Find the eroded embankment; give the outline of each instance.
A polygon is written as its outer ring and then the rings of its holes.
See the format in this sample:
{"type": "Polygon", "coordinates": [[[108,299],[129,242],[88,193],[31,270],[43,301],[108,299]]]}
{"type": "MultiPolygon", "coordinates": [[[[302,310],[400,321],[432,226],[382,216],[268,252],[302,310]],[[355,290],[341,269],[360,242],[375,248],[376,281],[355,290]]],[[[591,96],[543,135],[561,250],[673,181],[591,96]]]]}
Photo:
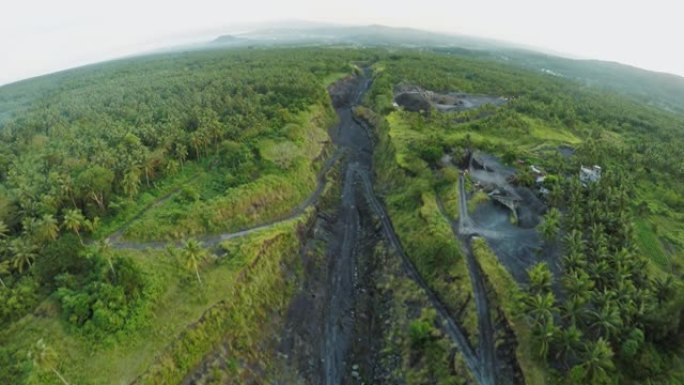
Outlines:
{"type": "Polygon", "coordinates": [[[265,359],[271,356],[266,348],[260,345],[262,336],[269,335],[274,316],[283,311],[294,290],[290,276],[296,273],[298,255],[301,242],[308,227],[306,217],[297,222],[287,223],[265,234],[259,234],[258,238],[244,240],[235,251],[248,253],[252,258],[235,279],[235,283],[224,299],[210,306],[197,321],[187,327],[159,354],[152,365],[132,383],[137,384],[202,384],[210,380],[229,378],[257,379],[265,376],[270,368],[261,366],[265,359]]]}
{"type": "MultiPolygon", "coordinates": [[[[468,369],[479,384],[492,384],[464,334],[442,303],[418,272],[403,248],[393,228],[387,212],[374,193],[372,179],[372,143],[370,135],[353,117],[352,109],[370,84],[367,78],[350,79],[331,90],[334,104],[340,117],[340,124],[332,130],[331,135],[335,144],[344,151],[346,157],[343,167],[343,182],[338,209],[334,215],[325,220],[329,229],[326,236],[326,250],[323,256],[326,279],[318,282],[313,289],[312,298],[322,298],[318,306],[307,306],[303,304],[317,301],[306,300],[300,296],[293,303],[293,307],[315,310],[310,314],[309,322],[304,326],[298,311],[290,311],[289,332],[293,334],[284,353],[297,365],[302,381],[311,384],[340,384],[358,379],[361,375],[351,362],[364,362],[363,357],[354,356],[350,348],[354,336],[351,329],[361,321],[354,309],[366,298],[364,293],[372,292],[372,282],[358,280],[359,271],[368,271],[368,253],[379,240],[370,235],[378,232],[359,218],[368,218],[372,213],[379,222],[379,228],[386,241],[400,259],[405,274],[424,292],[429,306],[436,310],[439,320],[438,324],[455,344],[462,355],[468,369]],[[320,357],[316,356],[309,344],[319,345],[320,357]],[[319,317],[316,313],[316,309],[325,311],[325,316],[319,317]],[[359,240],[373,240],[370,245],[359,240]],[[358,260],[367,261],[359,267],[358,260]],[[308,350],[312,354],[297,354],[308,350]]],[[[377,315],[363,314],[366,319],[377,315]]]]}
{"type": "Polygon", "coordinates": [[[464,192],[463,183],[463,175],[459,179],[459,206],[460,217],[457,225],[447,214],[442,202],[438,197],[438,206],[442,215],[448,220],[456,238],[460,240],[466,260],[468,270],[473,287],[473,295],[476,303],[479,335],[478,352],[479,363],[483,374],[482,383],[495,384],[498,376],[496,362],[495,334],[491,319],[490,308],[483,276],[472,252],[470,242],[472,222],[468,215],[467,199],[464,192]]]}
{"type": "MultiPolygon", "coordinates": [[[[484,238],[497,256],[500,262],[519,283],[526,282],[528,269],[538,262],[546,262],[554,273],[558,273],[560,267],[558,263],[558,250],[548,247],[544,248],[543,242],[535,228],[540,221],[546,209],[544,203],[540,201],[530,189],[516,186],[510,183],[509,179],[515,174],[515,170],[502,165],[495,157],[476,151],[470,159],[468,170],[470,178],[477,183],[487,192],[491,192],[495,190],[505,197],[515,201],[517,223],[512,223],[510,209],[491,199],[478,205],[469,217],[464,223],[464,228],[459,231],[478,235],[484,238]]],[[[462,186],[461,194],[465,194],[465,190],[462,186]]]]}
{"type": "MultiPolygon", "coordinates": [[[[511,333],[506,326],[506,320],[501,320],[496,328],[493,322],[494,314],[503,317],[502,312],[497,312],[489,298],[490,294],[489,286],[472,249],[472,243],[473,237],[481,236],[479,227],[469,214],[468,207],[468,197],[465,188],[465,179],[462,174],[458,179],[459,217],[457,222],[449,216],[439,196],[437,198],[439,210],[444,218],[448,220],[450,224],[455,237],[459,239],[466,257],[467,266],[473,287],[473,294],[475,298],[478,315],[479,341],[478,353],[481,366],[490,374],[486,380],[491,383],[506,384],[514,384],[521,375],[511,347],[507,351],[497,349],[497,333],[509,339],[511,333]]],[[[492,232],[489,237],[495,236],[492,232]]]]}
{"type": "MultiPolygon", "coordinates": [[[[315,208],[312,222],[300,230],[298,260],[288,253],[288,259],[270,257],[268,262],[281,267],[279,272],[271,271],[273,277],[257,279],[259,284],[269,282],[274,276],[277,282],[286,282],[287,291],[268,285],[272,290],[280,290],[277,305],[269,310],[260,305],[250,309],[254,317],[247,322],[257,322],[260,326],[283,331],[278,335],[266,331],[260,336],[236,342],[225,326],[241,315],[225,313],[234,305],[228,300],[208,310],[207,314],[174,343],[155,366],[142,378],[154,382],[156,378],[164,381],[190,369],[184,384],[202,384],[223,379],[227,373],[240,373],[241,377],[228,381],[245,383],[256,382],[322,384],[353,384],[376,378],[387,378],[388,373],[404,364],[372,364],[380,354],[384,336],[396,321],[387,316],[396,307],[386,306],[387,310],[377,309],[366,304],[379,303],[371,296],[378,291],[372,277],[383,276],[372,266],[377,266],[376,251],[385,244],[393,252],[380,254],[385,256],[394,255],[403,271],[392,273],[406,278],[422,292],[421,300],[411,305],[416,309],[427,307],[434,309],[435,319],[429,323],[441,329],[445,337],[457,347],[462,365],[461,374],[465,367],[479,385],[494,385],[496,377],[491,321],[481,320],[479,329],[483,330],[478,353],[470,346],[465,334],[440,299],[431,289],[405,252],[385,208],[374,192],[372,177],[373,144],[368,130],[354,119],[353,108],[370,85],[370,78],[367,70],[364,76],[346,78],[329,90],[341,122],[329,132],[337,149],[334,155],[323,168],[316,191],[286,218],[276,219],[266,224],[238,232],[205,238],[205,242],[211,244],[252,234],[279,224],[283,220],[294,219],[311,207],[315,208]],[[193,364],[191,359],[176,362],[177,358],[189,354],[188,352],[211,351],[201,362],[193,364]],[[218,346],[192,346],[196,337],[205,344],[210,341],[223,340],[218,346]],[[336,183],[325,185],[329,169],[334,169],[336,183]],[[364,339],[370,348],[360,350],[353,345],[364,339]],[[327,191],[331,191],[331,197],[323,205],[319,199],[327,191]],[[378,325],[373,321],[385,318],[385,323],[378,325]],[[217,330],[207,330],[210,325],[215,325],[217,330]]],[[[489,319],[486,298],[478,300],[478,314],[489,319]]],[[[264,277],[256,270],[261,262],[257,262],[245,274],[247,278],[264,277]]],[[[148,243],[128,245],[137,248],[164,246],[148,243]]],[[[239,288],[252,294],[254,289],[245,284],[239,288]]],[[[236,290],[236,298],[243,298],[244,294],[236,290]]]]}

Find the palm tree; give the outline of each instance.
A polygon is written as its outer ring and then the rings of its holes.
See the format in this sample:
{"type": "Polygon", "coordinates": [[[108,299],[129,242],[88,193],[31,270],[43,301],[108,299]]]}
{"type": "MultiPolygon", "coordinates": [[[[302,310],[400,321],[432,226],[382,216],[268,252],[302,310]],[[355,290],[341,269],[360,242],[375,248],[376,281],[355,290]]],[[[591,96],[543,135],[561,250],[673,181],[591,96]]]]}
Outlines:
{"type": "Polygon", "coordinates": [[[21,222],[22,224],[22,231],[24,236],[32,238],[36,238],[38,230],[39,224],[38,220],[34,217],[30,216],[24,216],[21,222]]]}
{"type": "Polygon", "coordinates": [[[86,218],[83,222],[83,224],[87,231],[91,232],[92,233],[96,231],[99,226],[100,222],[100,221],[99,217],[94,217],[91,221],[86,218]]]}
{"type": "Polygon", "coordinates": [[[30,240],[24,237],[20,237],[12,240],[9,247],[13,257],[12,264],[15,269],[17,269],[21,274],[28,265],[29,269],[35,259],[37,246],[33,244],[30,240]]]}
{"type": "Polygon", "coordinates": [[[582,233],[578,230],[574,229],[568,233],[565,237],[565,246],[568,254],[582,254],[584,250],[585,244],[582,233]]]}
{"type": "Polygon", "coordinates": [[[560,219],[561,215],[559,209],[553,208],[545,215],[542,222],[537,226],[538,230],[546,241],[551,241],[555,239],[558,235],[559,230],[560,226],[560,219]]]}
{"type": "Polygon", "coordinates": [[[610,373],[614,368],[614,364],[612,360],[614,354],[609,344],[603,338],[599,338],[596,342],[588,342],[586,349],[586,356],[583,363],[581,365],[584,369],[585,374],[589,381],[588,383],[598,385],[612,383],[610,373]]]}
{"type": "Polygon", "coordinates": [[[121,184],[124,191],[129,197],[132,197],[138,193],[139,189],[140,182],[140,178],[141,170],[136,166],[132,166],[127,173],[126,171],[121,184]]]}
{"type": "Polygon", "coordinates": [[[178,160],[180,163],[181,169],[184,167],[184,163],[187,158],[188,154],[187,146],[184,144],[177,143],[175,147],[175,155],[178,160]]]}
{"type": "MultiPolygon", "coordinates": [[[[4,261],[0,262],[0,276],[7,274],[9,273],[10,263],[7,259],[6,261],[4,261]]],[[[6,284],[4,282],[1,277],[0,278],[0,285],[1,283],[4,288],[7,288],[6,284]]]]}
{"type": "Polygon", "coordinates": [[[48,370],[53,372],[65,385],[70,385],[57,369],[57,353],[49,346],[45,342],[41,337],[36,343],[33,350],[29,351],[28,356],[32,361],[34,365],[43,370],[48,370]]]}
{"type": "Polygon", "coordinates": [[[530,291],[536,294],[542,293],[550,291],[552,282],[553,280],[553,276],[549,268],[547,263],[543,262],[542,263],[538,263],[528,270],[528,275],[530,283],[530,291]]]}
{"type": "Polygon", "coordinates": [[[56,240],[58,235],[59,231],[58,223],[54,216],[50,214],[45,214],[38,222],[36,230],[36,235],[39,241],[43,242],[52,241],[56,240]]]}
{"type": "Polygon", "coordinates": [[[568,272],[577,271],[583,271],[583,270],[587,264],[586,258],[584,254],[576,252],[571,252],[563,257],[563,265],[568,272]]]}
{"type": "Polygon", "coordinates": [[[170,175],[176,175],[179,169],[179,162],[173,159],[169,159],[166,163],[166,172],[170,175]]]}
{"type": "Polygon", "coordinates": [[[575,298],[567,298],[565,302],[561,306],[561,318],[565,321],[570,323],[570,325],[584,324],[585,321],[591,316],[589,307],[587,306],[586,302],[582,302],[582,300],[575,298]]]}
{"type": "Polygon", "coordinates": [[[542,293],[531,295],[528,299],[527,303],[528,311],[528,315],[532,320],[535,325],[540,325],[552,321],[554,313],[558,310],[555,306],[555,297],[552,292],[550,292],[543,294],[542,293]]]}
{"type": "Polygon", "coordinates": [[[63,225],[67,230],[72,231],[77,235],[82,245],[83,244],[82,239],[80,235],[80,227],[85,223],[85,218],[79,209],[72,209],[74,210],[69,210],[65,213],[63,221],[63,225]]]}
{"type": "Polygon", "coordinates": [[[184,242],[181,252],[181,255],[185,262],[185,266],[188,270],[196,272],[195,273],[198,281],[201,286],[202,282],[199,273],[199,267],[204,260],[205,260],[207,256],[206,251],[202,246],[200,242],[193,239],[191,239],[184,242]]]}
{"type": "Polygon", "coordinates": [[[59,189],[62,196],[69,198],[74,208],[78,208],[77,207],[74,197],[74,184],[72,178],[68,175],[61,175],[59,181],[58,180],[59,185],[59,189]]]}
{"type": "Polygon", "coordinates": [[[675,284],[672,275],[668,275],[665,279],[657,278],[653,279],[653,288],[655,293],[655,297],[660,305],[663,303],[674,297],[676,293],[675,284]]]}
{"type": "Polygon", "coordinates": [[[586,272],[582,270],[577,270],[565,274],[562,280],[563,288],[568,298],[581,304],[587,303],[591,299],[594,283],[586,272]]]}
{"type": "Polygon", "coordinates": [[[166,157],[166,150],[163,148],[158,148],[148,154],[145,158],[143,162],[143,170],[145,174],[147,187],[150,187],[150,179],[155,177],[160,168],[164,164],[166,157]]]}
{"type": "Polygon", "coordinates": [[[591,313],[594,319],[591,325],[601,336],[605,336],[606,338],[610,338],[618,333],[623,324],[619,309],[608,302],[605,306],[601,307],[600,312],[592,311],[591,313]]]}
{"type": "Polygon", "coordinates": [[[5,223],[4,221],[0,220],[0,239],[5,238],[9,232],[9,228],[8,227],[5,223]]]}
{"type": "Polygon", "coordinates": [[[556,349],[557,347],[556,359],[560,359],[562,355],[567,363],[567,359],[575,354],[581,346],[583,335],[580,329],[578,329],[575,325],[571,325],[570,327],[562,329],[557,335],[555,343],[556,349]]]}
{"type": "Polygon", "coordinates": [[[539,349],[538,353],[540,358],[545,359],[547,358],[550,348],[552,342],[557,339],[558,329],[555,325],[552,319],[551,319],[535,326],[532,330],[534,337],[536,341],[539,345],[539,349]]]}

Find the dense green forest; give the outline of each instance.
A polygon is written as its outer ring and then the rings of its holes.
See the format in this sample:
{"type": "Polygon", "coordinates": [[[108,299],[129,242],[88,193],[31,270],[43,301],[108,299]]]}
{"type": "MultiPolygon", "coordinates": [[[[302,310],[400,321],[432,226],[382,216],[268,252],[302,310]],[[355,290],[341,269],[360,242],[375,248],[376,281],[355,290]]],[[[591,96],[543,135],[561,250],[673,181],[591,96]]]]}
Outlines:
{"type": "MultiPolygon", "coordinates": [[[[332,160],[340,158],[329,135],[338,118],[327,87],[369,65],[373,83],[353,113],[372,136],[374,185],[410,261],[474,346],[482,334],[467,250],[470,246],[481,271],[495,331],[497,355],[518,384],[675,384],[684,381],[682,357],[684,302],[682,287],[684,252],[684,116],[644,105],[624,96],[452,50],[355,49],[335,48],[245,48],[156,55],[95,65],[0,87],[0,383],[17,384],[181,383],[222,342],[229,357],[216,367],[227,374],[215,383],[248,383],[257,373],[276,378],[286,372],[272,342],[305,275],[300,255],[318,250],[307,245],[317,219],[330,214],[340,194],[342,176],[332,160]],[[548,211],[536,229],[543,239],[541,249],[557,251],[560,272],[542,262],[530,268],[523,283],[513,278],[484,239],[475,237],[471,246],[455,235],[450,222],[459,217],[459,162],[475,149],[490,153],[515,170],[514,185],[538,189],[530,164],[545,169],[548,211]],[[417,85],[426,90],[506,97],[503,106],[487,105],[461,112],[407,111],[392,103],[399,85],[417,85]],[[600,182],[583,187],[577,176],[581,165],[596,164],[605,170],[600,182]],[[265,224],[264,229],[236,239],[220,236],[265,224]],[[318,189],[323,200],[314,207],[296,208],[318,189]],[[558,147],[573,148],[573,156],[561,156],[558,147]]],[[[430,304],[409,279],[393,277],[400,269],[385,245],[374,248],[372,256],[384,261],[377,287],[391,302],[384,311],[396,320],[382,334],[380,362],[394,369],[387,379],[412,384],[466,384],[472,379],[461,355],[450,345],[430,304]]],[[[470,212],[490,198],[466,175],[470,212]]]]}
{"type": "MultiPolygon", "coordinates": [[[[436,281],[454,279],[455,275],[442,269],[449,261],[436,259],[448,255],[437,251],[444,239],[436,230],[418,234],[415,229],[435,226],[426,213],[435,194],[444,196],[446,202],[457,200],[453,196],[456,172],[439,161],[444,153],[461,154],[474,147],[497,155],[518,169],[518,184],[535,186],[528,165],[535,164],[548,170],[544,186],[551,192],[547,198],[552,209],[540,226],[545,248],[562,247],[562,275],[555,277],[544,263],[529,270],[529,280],[516,295],[510,294],[511,276],[486,257],[486,243],[479,244],[476,254],[501,302],[501,310],[519,337],[518,361],[528,383],[677,383],[682,382],[680,352],[682,307],[681,285],[682,247],[681,166],[684,159],[679,143],[684,139],[683,118],[578,84],[491,63],[422,54],[401,56],[397,55],[377,64],[378,75],[367,100],[376,112],[364,114],[384,131],[384,152],[378,154],[378,175],[387,192],[387,205],[408,245],[424,243],[425,256],[416,251],[416,264],[436,281]],[[397,111],[391,104],[394,87],[403,83],[417,84],[426,89],[444,92],[453,90],[510,97],[510,104],[498,110],[490,107],[459,113],[397,111]],[[581,165],[599,164],[609,171],[599,183],[583,189],[577,176],[581,165]],[[572,146],[578,151],[570,159],[560,156],[557,146],[572,146]]],[[[461,290],[443,292],[444,297],[466,296],[461,290]]]]}

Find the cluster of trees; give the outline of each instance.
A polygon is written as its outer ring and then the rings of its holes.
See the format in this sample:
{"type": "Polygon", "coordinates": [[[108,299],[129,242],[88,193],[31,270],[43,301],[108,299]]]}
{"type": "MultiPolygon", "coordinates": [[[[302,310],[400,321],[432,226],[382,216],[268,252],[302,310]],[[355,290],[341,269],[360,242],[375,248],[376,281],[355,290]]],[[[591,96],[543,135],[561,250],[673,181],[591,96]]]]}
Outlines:
{"type": "Polygon", "coordinates": [[[607,173],[600,181],[583,187],[576,177],[564,183],[563,215],[559,225],[559,211],[553,208],[541,226],[546,239],[554,239],[561,234],[564,251],[561,276],[555,278],[546,264],[538,264],[529,271],[529,287],[521,299],[521,306],[533,332],[539,356],[563,371],[569,371],[568,382],[575,384],[613,384],[626,379],[638,380],[655,379],[666,373],[669,365],[668,352],[673,353],[680,336],[681,301],[674,295],[678,292],[671,279],[654,278],[649,272],[647,261],[641,256],[633,241],[633,228],[629,214],[630,186],[618,173],[607,173]]]}
{"type": "MultiPolygon", "coordinates": [[[[582,384],[667,380],[678,364],[676,347],[681,341],[682,300],[679,281],[646,261],[642,243],[637,246],[631,213],[636,209],[643,214],[663,214],[652,210],[653,205],[643,201],[644,197],[654,197],[674,212],[672,219],[681,218],[681,173],[684,162],[684,118],[616,95],[580,85],[566,79],[544,76],[498,63],[482,61],[474,55],[438,55],[425,51],[396,53],[383,61],[367,100],[374,110],[385,115],[394,111],[391,102],[396,84],[413,84],[438,92],[462,91],[509,97],[507,105],[497,109],[488,107],[461,113],[433,113],[425,115],[405,112],[393,112],[394,144],[402,153],[397,162],[409,174],[426,164],[435,166],[442,154],[473,147],[499,155],[508,163],[532,158],[550,173],[544,184],[550,191],[547,199],[552,208],[538,229],[550,248],[562,243],[564,257],[561,276],[554,277],[547,265],[539,265],[530,272],[531,288],[520,302],[533,330],[540,357],[564,375],[567,381],[582,384]],[[562,156],[550,142],[534,135],[533,128],[554,135],[554,130],[570,133],[582,140],[572,157],[562,156]],[[576,177],[580,165],[598,164],[613,172],[596,184],[582,188],[576,177]]],[[[518,171],[517,183],[533,186],[536,180],[526,165],[518,171]]]]}
{"type": "MultiPolygon", "coordinates": [[[[54,292],[60,300],[68,319],[79,326],[110,331],[118,328],[132,308],[141,288],[137,278],[120,276],[135,268],[134,264],[115,258],[111,252],[85,250],[86,238],[96,229],[101,218],[108,219],[126,201],[134,199],[161,179],[178,172],[187,162],[212,157],[217,160],[206,164],[225,168],[227,175],[247,162],[257,163],[246,170],[258,169],[260,161],[255,143],[264,138],[278,139],[288,135],[283,129],[301,112],[316,104],[329,102],[322,80],[329,74],[349,71],[349,62],[368,53],[338,51],[322,52],[312,49],[286,50],[245,50],[167,54],[102,64],[7,86],[0,89],[0,102],[4,105],[23,105],[0,119],[0,323],[10,322],[29,311],[41,297],[54,292]],[[113,304],[107,317],[100,317],[100,303],[113,304]],[[96,263],[83,260],[106,261],[104,270],[96,263]],[[122,286],[116,283],[130,278],[130,282],[122,286]],[[89,265],[93,271],[83,270],[80,265],[89,265]],[[61,240],[72,233],[75,239],[61,240]]],[[[239,172],[235,183],[247,183],[252,179],[239,172]]]]}

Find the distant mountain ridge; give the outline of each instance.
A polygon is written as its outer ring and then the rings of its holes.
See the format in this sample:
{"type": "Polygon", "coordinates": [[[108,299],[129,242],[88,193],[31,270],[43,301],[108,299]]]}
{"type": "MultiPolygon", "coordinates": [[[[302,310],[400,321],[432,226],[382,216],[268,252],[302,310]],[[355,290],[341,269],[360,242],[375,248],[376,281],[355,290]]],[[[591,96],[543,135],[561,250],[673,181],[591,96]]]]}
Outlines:
{"type": "Polygon", "coordinates": [[[296,24],[261,28],[239,34],[221,35],[210,43],[233,43],[240,39],[254,43],[312,43],[335,44],[387,45],[416,46],[453,47],[472,49],[489,49],[497,47],[515,48],[520,46],[514,44],[488,39],[463,35],[444,34],[409,28],[390,27],[381,25],[355,26],[346,26],[328,25],[317,23],[294,23],[296,24]]]}
{"type": "Polygon", "coordinates": [[[322,23],[295,22],[258,28],[244,33],[220,36],[211,42],[210,46],[270,45],[275,44],[311,44],[377,46],[396,46],[408,48],[456,48],[472,50],[472,54],[533,70],[578,81],[590,86],[627,95],[649,105],[670,111],[684,114],[684,78],[673,74],[655,72],[623,64],[598,60],[585,60],[568,58],[541,52],[541,50],[518,44],[471,36],[439,33],[410,28],[401,28],[378,25],[356,26],[330,25],[322,23]]]}
{"type": "MultiPolygon", "coordinates": [[[[570,59],[518,44],[470,36],[432,32],[410,28],[401,28],[378,25],[356,26],[297,21],[263,24],[250,30],[244,27],[243,31],[221,35],[204,43],[176,47],[146,54],[150,55],[184,51],[254,46],[289,45],[335,45],[400,47],[414,49],[444,49],[451,53],[472,56],[506,63],[555,76],[561,76],[594,87],[623,94],[649,105],[669,111],[684,114],[684,78],[676,75],[650,71],[618,63],[595,60],[570,59]]],[[[61,72],[0,86],[0,122],[32,101],[32,88],[40,84],[56,82],[71,69],[61,72]]]]}

